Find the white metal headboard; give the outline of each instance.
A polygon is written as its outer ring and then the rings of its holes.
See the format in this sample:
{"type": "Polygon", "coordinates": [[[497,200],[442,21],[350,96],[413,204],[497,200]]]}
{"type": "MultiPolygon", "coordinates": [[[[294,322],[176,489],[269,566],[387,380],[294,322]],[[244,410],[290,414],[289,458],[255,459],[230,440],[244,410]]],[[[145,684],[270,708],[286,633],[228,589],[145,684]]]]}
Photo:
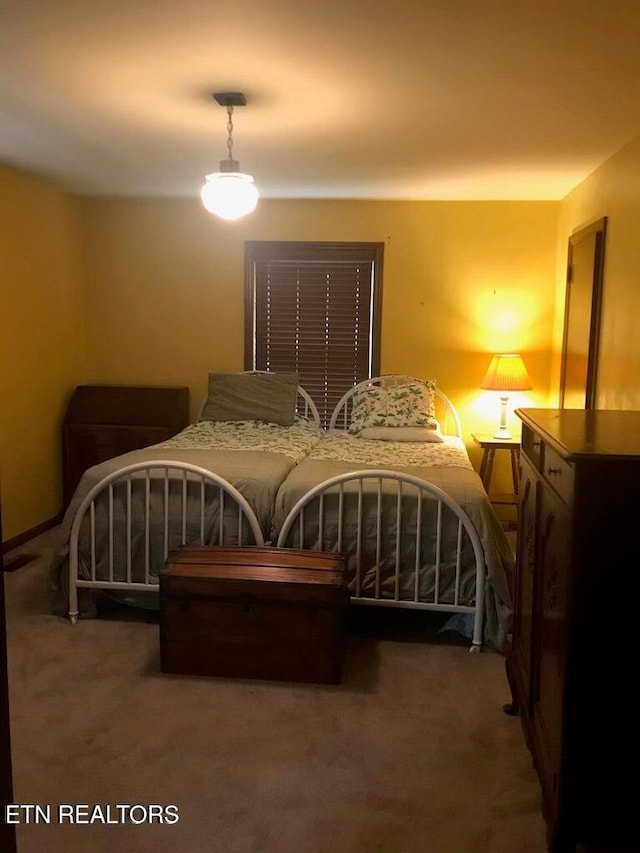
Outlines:
{"type": "MultiPolygon", "coordinates": [[[[330,420],[329,428],[347,429],[350,423],[354,392],[370,386],[387,387],[414,381],[421,382],[422,380],[416,377],[399,374],[385,374],[362,381],[351,388],[345,393],[336,406],[330,420]]],[[[460,418],[451,400],[441,391],[436,387],[434,391],[436,406],[436,416],[440,424],[442,434],[462,437],[462,430],[460,418]]]]}

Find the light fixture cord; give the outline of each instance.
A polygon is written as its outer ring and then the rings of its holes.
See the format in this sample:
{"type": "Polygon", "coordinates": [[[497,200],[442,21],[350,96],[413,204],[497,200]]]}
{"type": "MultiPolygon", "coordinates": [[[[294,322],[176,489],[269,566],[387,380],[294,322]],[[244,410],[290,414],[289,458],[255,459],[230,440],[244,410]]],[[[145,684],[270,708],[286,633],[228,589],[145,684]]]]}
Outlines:
{"type": "Polygon", "coordinates": [[[228,159],[233,161],[232,147],[233,149],[233,141],[232,137],[233,129],[232,115],[233,111],[233,105],[227,105],[228,119],[227,125],[228,137],[227,143],[228,153],[228,159]]]}

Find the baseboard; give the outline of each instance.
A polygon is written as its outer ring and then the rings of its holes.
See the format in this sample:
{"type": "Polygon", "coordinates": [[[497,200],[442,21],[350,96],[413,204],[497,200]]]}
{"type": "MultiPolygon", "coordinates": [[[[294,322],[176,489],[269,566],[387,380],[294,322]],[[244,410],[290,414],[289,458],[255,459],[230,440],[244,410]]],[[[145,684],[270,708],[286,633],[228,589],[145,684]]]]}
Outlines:
{"type": "Polygon", "coordinates": [[[12,538],[4,541],[2,544],[2,549],[3,553],[7,553],[23,545],[27,542],[39,535],[56,526],[62,521],[62,514],[60,513],[52,518],[35,526],[12,538]]]}

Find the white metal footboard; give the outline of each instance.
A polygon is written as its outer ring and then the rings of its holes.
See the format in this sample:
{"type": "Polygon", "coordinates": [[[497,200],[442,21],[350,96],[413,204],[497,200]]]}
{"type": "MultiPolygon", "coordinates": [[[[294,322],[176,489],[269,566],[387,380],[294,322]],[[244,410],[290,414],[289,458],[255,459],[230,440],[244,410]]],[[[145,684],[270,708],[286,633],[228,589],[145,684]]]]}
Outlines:
{"type": "Polygon", "coordinates": [[[79,617],[78,588],[92,588],[106,590],[158,590],[158,563],[163,564],[171,550],[185,543],[243,545],[265,545],[260,525],[249,503],[235,487],[218,475],[193,464],[158,460],[133,464],[109,475],[93,487],[83,499],[75,515],[70,534],[69,573],[69,618],[74,625],[79,617]]]}
{"type": "Polygon", "coordinates": [[[346,555],[349,568],[349,583],[353,603],[473,614],[474,622],[471,651],[479,651],[483,643],[485,564],[482,546],[474,525],[463,509],[439,487],[411,475],[379,469],[356,471],[330,478],[307,492],[289,511],[278,537],[278,546],[337,551],[346,555]]]}

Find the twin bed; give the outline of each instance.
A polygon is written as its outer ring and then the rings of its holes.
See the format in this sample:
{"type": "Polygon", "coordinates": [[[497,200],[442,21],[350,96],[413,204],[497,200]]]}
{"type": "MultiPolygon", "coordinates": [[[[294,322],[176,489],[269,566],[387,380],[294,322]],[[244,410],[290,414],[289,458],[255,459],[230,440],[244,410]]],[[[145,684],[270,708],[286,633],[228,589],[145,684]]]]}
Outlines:
{"type": "Polygon", "coordinates": [[[459,417],[448,398],[433,383],[398,375],[380,376],[355,386],[339,402],[327,431],[320,429],[316,407],[293,375],[255,374],[210,375],[209,392],[194,423],[169,441],[112,459],[86,471],[65,515],[51,574],[51,589],[73,622],[92,611],[90,589],[98,589],[131,605],[156,606],[159,572],[169,553],[183,543],[261,545],[338,551],[345,555],[352,603],[357,604],[439,611],[451,618],[447,625],[471,638],[473,651],[486,644],[499,651],[504,650],[511,614],[508,580],[513,558],[506,537],[462,443],[459,417]]]}

